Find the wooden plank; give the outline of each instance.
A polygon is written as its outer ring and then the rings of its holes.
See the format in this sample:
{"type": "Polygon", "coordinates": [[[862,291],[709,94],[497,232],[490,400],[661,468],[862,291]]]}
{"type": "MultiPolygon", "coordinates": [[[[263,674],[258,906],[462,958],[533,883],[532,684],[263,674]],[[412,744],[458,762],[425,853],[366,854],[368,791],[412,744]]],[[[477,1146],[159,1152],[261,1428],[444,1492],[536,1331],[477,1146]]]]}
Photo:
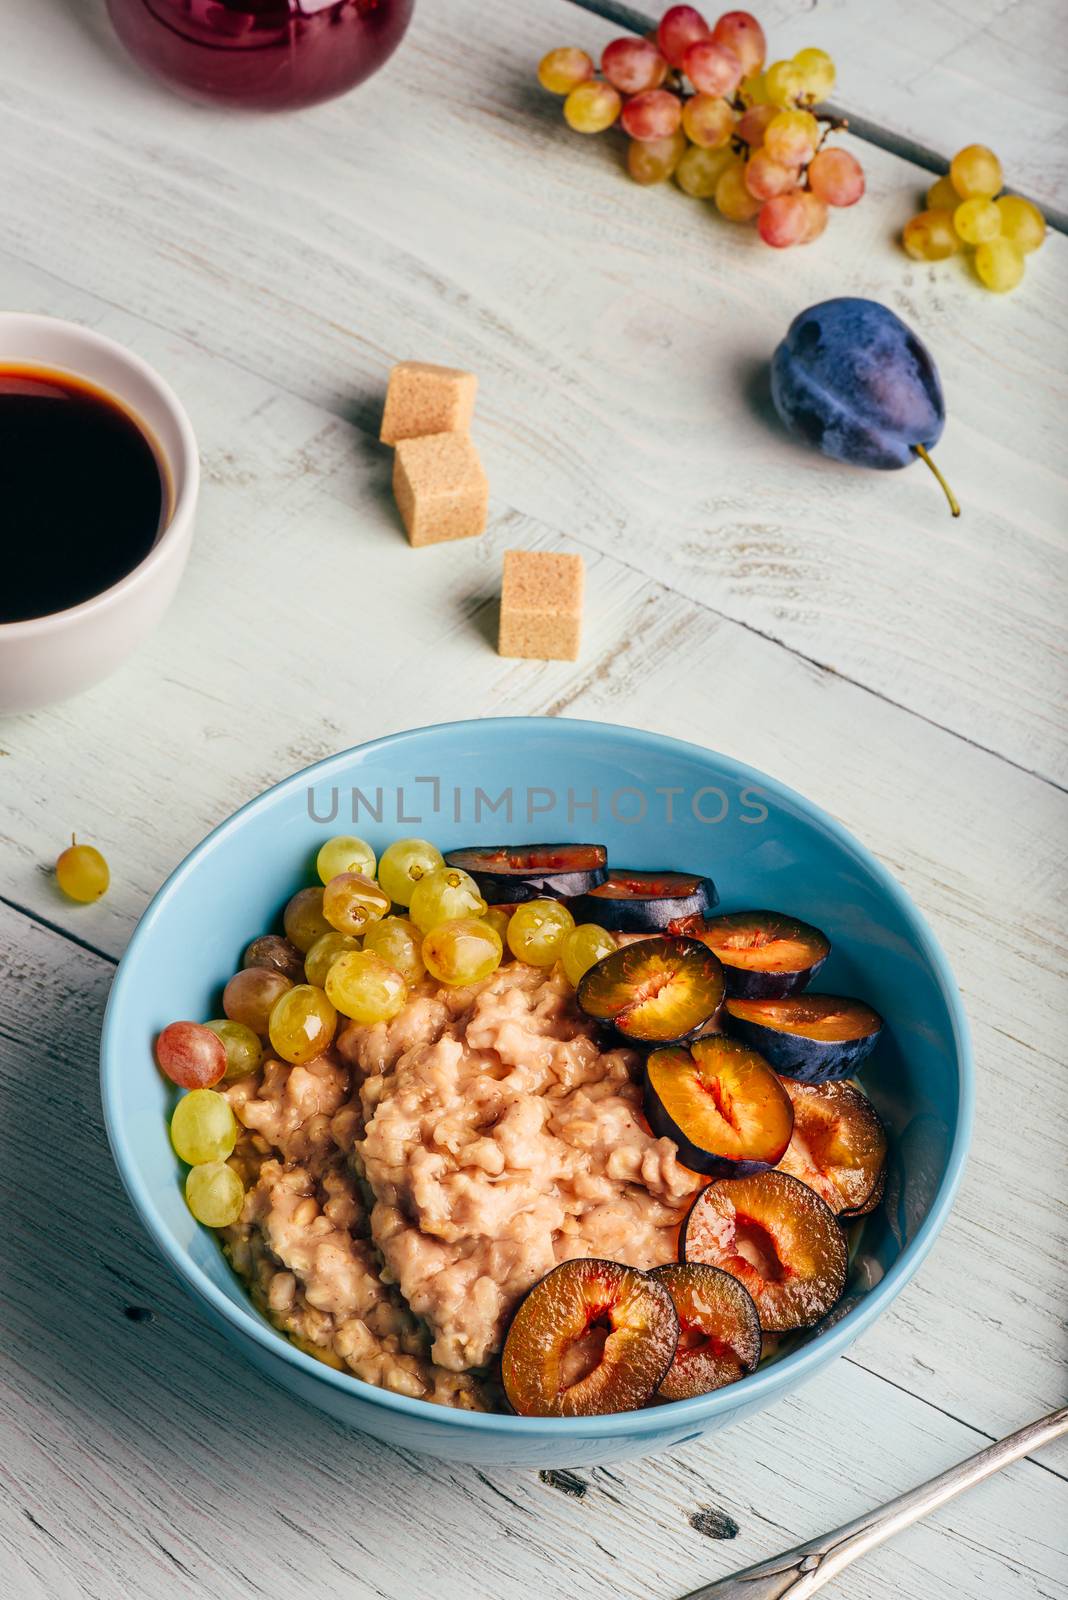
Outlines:
{"type": "MultiPolygon", "coordinates": [[[[1058,282],[1068,244],[1056,238],[1031,262],[1026,288],[1004,301],[983,293],[960,261],[919,269],[890,246],[923,175],[878,151],[866,153],[872,192],[811,248],[785,259],[673,191],[639,192],[617,175],[611,146],[568,134],[553,102],[530,85],[529,67],[547,38],[575,36],[597,48],[611,28],[562,0],[491,10],[457,0],[448,19],[423,6],[406,49],[357,98],[280,121],[229,119],[164,98],[112,57],[92,58],[82,33],[60,30],[52,65],[71,90],[59,101],[37,70],[49,13],[28,14],[14,41],[4,112],[10,250],[37,271],[86,288],[373,431],[389,361],[412,351],[476,366],[484,380],[478,428],[498,502],[603,551],[1025,767],[1064,782],[1068,776],[1060,713],[1066,493],[1057,426],[1067,315],[1058,282]],[[940,455],[967,508],[954,525],[926,473],[872,474],[834,466],[786,441],[768,410],[766,360],[798,306],[839,292],[861,292],[891,303],[930,341],[943,368],[952,416],[940,455]],[[400,183],[389,181],[403,148],[419,150],[400,183]],[[479,37],[479,71],[471,72],[467,38],[479,37]],[[975,671],[979,651],[998,664],[988,675],[975,671]]],[[[60,284],[38,291],[38,304],[63,304],[60,284]]],[[[251,470],[232,429],[222,447],[251,470]]]]}
{"type": "MultiPolygon", "coordinates": [[[[608,557],[590,555],[588,634],[582,662],[539,665],[498,660],[490,644],[501,549],[513,544],[581,548],[518,514],[499,507],[486,540],[411,553],[382,492],[384,464],[340,421],[225,363],[215,362],[198,414],[211,484],[196,555],[172,615],[135,662],[80,701],[6,725],[0,769],[0,813],[8,820],[9,897],[113,956],[164,875],[212,824],[271,782],[315,757],[394,728],[485,712],[553,713],[635,723],[722,748],[782,777],[842,818],[882,856],[931,917],[955,965],[975,1028],[980,1062],[980,1140],[968,1179],[968,1209],[960,1211],[912,1297],[875,1329],[858,1357],[886,1376],[992,1434],[1057,1403],[1059,1388],[1058,1260],[1064,1258],[1066,1115],[1049,1115],[1066,1093],[1059,1063],[1064,981],[1055,961],[1065,860],[1065,799],[1058,791],[785,651],[608,557]],[[113,866],[113,889],[100,905],[78,909],[60,899],[47,869],[72,829],[100,844],[113,866]],[[1015,1222],[1022,1184],[1031,1224],[1015,1222]],[[240,463],[227,455],[232,435],[244,441],[240,463]],[[961,1349],[961,1316],[968,1319],[967,1351],[961,1349]]],[[[142,328],[141,349],[187,386],[203,357],[172,337],[142,328]]],[[[125,315],[96,312],[99,327],[113,334],[130,328],[125,315]]]]}
{"type": "MultiPolygon", "coordinates": [[[[999,151],[1008,184],[1065,221],[1068,216],[1068,125],[1063,41],[1064,19],[1054,0],[975,1],[964,7],[947,0],[896,0],[891,22],[880,0],[834,0],[815,9],[804,0],[768,0],[757,9],[769,41],[770,59],[781,59],[812,43],[829,51],[837,62],[839,79],[833,98],[851,118],[854,129],[894,152],[939,170],[965,143],[984,142],[999,151]]],[[[574,0],[578,5],[640,32],[666,8],[652,4],[634,6],[607,0],[574,0]]],[[[706,13],[711,20],[719,10],[711,6],[706,13]]]]}
{"type": "MultiPolygon", "coordinates": [[[[31,921],[1,908],[0,947],[13,954],[13,981],[0,987],[0,1091],[7,1145],[0,1181],[4,1191],[4,1343],[12,1359],[0,1406],[7,1437],[0,1533],[12,1595],[122,1597],[322,1593],[393,1600],[429,1593],[522,1600],[599,1600],[607,1590],[625,1600],[665,1599],[853,1515],[981,1446],[983,1436],[847,1361],[745,1426],[665,1458],[577,1475],[571,1496],[530,1474],[479,1472],[407,1456],[346,1431],[269,1385],[202,1319],[150,1249],[106,1160],[95,1085],[97,1035],[112,968],[31,921]],[[151,1320],[130,1321],[127,1307],[151,1311],[151,1320]],[[42,1151],[54,1157],[42,1183],[42,1151]]],[[[849,1583],[853,1600],[884,1600],[921,1590],[931,1600],[1052,1598],[1065,1569],[1055,1533],[1068,1509],[1068,1487],[1057,1471],[1026,1461],[857,1568],[849,1583]]],[[[1065,1454],[1052,1449],[1044,1459],[1056,1470],[1065,1454]]]]}

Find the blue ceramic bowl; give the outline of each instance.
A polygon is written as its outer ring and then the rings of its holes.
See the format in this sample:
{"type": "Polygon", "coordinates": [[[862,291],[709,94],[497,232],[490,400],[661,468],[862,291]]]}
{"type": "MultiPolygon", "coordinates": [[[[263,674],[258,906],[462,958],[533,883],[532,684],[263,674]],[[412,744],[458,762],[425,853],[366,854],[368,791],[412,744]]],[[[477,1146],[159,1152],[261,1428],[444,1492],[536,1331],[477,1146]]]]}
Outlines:
{"type": "Polygon", "coordinates": [[[833,819],[773,779],[700,747],[631,729],[559,719],[490,719],[444,725],[390,736],[325,760],[268,790],[211,833],[168,878],[139,923],[113,983],[102,1039],[102,1093],[111,1148],[132,1203],[167,1260],[200,1305],[254,1364],[286,1388],[339,1420],[397,1445],[468,1463],[531,1468],[599,1463],[669,1448],[758,1411],[839,1356],[887,1307],[917,1269],[946,1219],[963,1170],[972,1122],[973,1074],[966,1021],[949,964],[920,913],[883,867],[833,819]],[[542,1420],[454,1411],[390,1393],[328,1368],[294,1348],[254,1310],[209,1232],[196,1225],[183,1202],[182,1173],[167,1136],[168,1090],[152,1063],[152,1039],[170,1019],[219,1015],[219,993],[250,939],[275,925],[294,887],[311,880],[315,850],[331,833],[358,832],[377,846],[416,832],[446,848],[473,841],[598,838],[618,865],[696,869],[717,879],[723,908],[781,907],[829,930],[835,948],[817,986],[826,991],[854,993],[875,1005],[889,1024],[862,1077],[892,1133],[887,1203],[865,1229],[845,1299],[824,1327],[736,1386],[700,1398],[607,1417],[542,1420]]]}

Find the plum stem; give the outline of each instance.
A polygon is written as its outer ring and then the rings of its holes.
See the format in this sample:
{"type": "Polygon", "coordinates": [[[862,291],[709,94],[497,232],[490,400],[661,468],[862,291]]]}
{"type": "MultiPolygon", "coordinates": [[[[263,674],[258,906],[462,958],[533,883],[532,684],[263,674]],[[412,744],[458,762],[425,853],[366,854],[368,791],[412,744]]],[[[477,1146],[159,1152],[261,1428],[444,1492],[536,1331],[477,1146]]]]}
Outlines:
{"type": "Polygon", "coordinates": [[[913,450],[931,471],[942,488],[946,496],[953,516],[958,518],[961,514],[961,507],[954,494],[943,475],[931,457],[926,447],[922,445],[913,445],[913,450]]]}

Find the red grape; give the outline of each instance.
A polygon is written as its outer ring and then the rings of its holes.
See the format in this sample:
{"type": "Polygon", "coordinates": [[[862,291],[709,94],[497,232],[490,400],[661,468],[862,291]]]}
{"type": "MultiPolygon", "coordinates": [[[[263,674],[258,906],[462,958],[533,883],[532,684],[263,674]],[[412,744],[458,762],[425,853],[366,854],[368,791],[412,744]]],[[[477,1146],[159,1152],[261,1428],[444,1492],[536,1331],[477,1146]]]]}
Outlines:
{"type": "Polygon", "coordinates": [[[828,208],[825,202],[810,191],[801,191],[801,198],[805,208],[805,229],[800,242],[805,245],[820,235],[826,227],[828,218],[828,208]]]}
{"type": "Polygon", "coordinates": [[[746,164],[745,175],[746,186],[754,197],[765,200],[787,193],[796,188],[799,181],[799,169],[777,162],[763,149],[757,149],[746,164]]]}
{"type": "Polygon", "coordinates": [[[743,75],[741,62],[735,52],[708,39],[698,39],[688,46],[683,59],[683,70],[698,91],[718,96],[732,95],[740,84],[743,75]]]}
{"type": "Polygon", "coordinates": [[[629,95],[636,94],[660,87],[668,71],[668,63],[652,41],[644,38],[625,36],[612,41],[603,52],[601,64],[605,78],[618,90],[629,95]]]}
{"type": "Polygon", "coordinates": [[[253,940],[244,953],[242,964],[243,968],[260,967],[276,970],[296,983],[304,980],[304,964],[301,952],[286,939],[279,935],[269,934],[253,940]]]}
{"type": "Polygon", "coordinates": [[[687,5],[675,5],[664,14],[657,31],[657,40],[660,50],[673,68],[681,69],[687,48],[693,41],[710,37],[710,30],[706,21],[694,7],[687,5]]]}
{"type": "Polygon", "coordinates": [[[776,248],[785,248],[802,242],[808,221],[808,212],[803,193],[793,192],[773,197],[765,201],[760,210],[758,218],[758,228],[763,241],[776,248]]]}
{"type": "Polygon", "coordinates": [[[723,98],[699,92],[686,101],[682,115],[682,125],[690,140],[697,146],[711,149],[720,148],[728,143],[735,126],[735,114],[728,102],[723,98]]]}
{"type": "Polygon", "coordinates": [[[865,193],[865,181],[863,169],[853,155],[841,148],[833,147],[820,151],[813,159],[808,170],[809,183],[814,194],[829,205],[844,207],[856,203],[865,193]]]}
{"type": "Polygon", "coordinates": [[[621,113],[622,126],[631,137],[640,140],[665,139],[675,133],[680,124],[682,109],[681,103],[677,96],[663,89],[657,89],[644,92],[627,101],[621,113]]]}
{"type": "Polygon", "coordinates": [[[763,143],[766,128],[778,113],[779,108],[769,104],[755,104],[746,109],[740,117],[735,130],[738,137],[755,150],[763,143]]]}
{"type": "Polygon", "coordinates": [[[746,11],[734,11],[726,13],[718,19],[712,31],[713,41],[732,50],[741,61],[744,75],[748,76],[762,68],[766,55],[766,42],[764,32],[756,18],[746,11]]]}
{"type": "Polygon", "coordinates": [[[269,1017],[272,1009],[279,999],[293,987],[291,981],[280,971],[259,967],[251,967],[238,972],[228,981],[223,994],[223,1010],[228,1019],[243,1023],[260,1036],[267,1035],[269,1017]]]}
{"type": "Polygon", "coordinates": [[[188,1021],[176,1021],[164,1028],[156,1040],[156,1057],[160,1068],[171,1081],[184,1089],[205,1089],[221,1081],[226,1072],[227,1056],[223,1041],[205,1025],[188,1021]]]}

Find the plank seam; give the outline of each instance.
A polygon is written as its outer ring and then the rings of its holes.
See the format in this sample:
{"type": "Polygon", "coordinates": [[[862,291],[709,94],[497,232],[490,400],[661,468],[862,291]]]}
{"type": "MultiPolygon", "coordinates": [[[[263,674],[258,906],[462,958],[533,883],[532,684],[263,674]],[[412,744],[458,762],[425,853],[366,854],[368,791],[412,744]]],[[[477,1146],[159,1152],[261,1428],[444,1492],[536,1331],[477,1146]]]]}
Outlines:
{"type": "MultiPolygon", "coordinates": [[[[866,118],[849,112],[846,108],[829,101],[825,107],[828,113],[847,122],[851,135],[888,153],[940,176],[949,171],[949,160],[941,153],[922,143],[866,118]]],[[[578,7],[626,29],[644,35],[656,26],[655,19],[647,13],[617,0],[570,0],[578,7]]],[[[1040,208],[1050,228],[1063,234],[1068,234],[1068,214],[1044,204],[1040,208]]]]}
{"type": "Polygon", "coordinates": [[[118,964],[119,958],[111,954],[75,933],[52,921],[39,912],[0,893],[0,904],[64,939],[81,949],[99,958],[114,967],[118,964]]]}

